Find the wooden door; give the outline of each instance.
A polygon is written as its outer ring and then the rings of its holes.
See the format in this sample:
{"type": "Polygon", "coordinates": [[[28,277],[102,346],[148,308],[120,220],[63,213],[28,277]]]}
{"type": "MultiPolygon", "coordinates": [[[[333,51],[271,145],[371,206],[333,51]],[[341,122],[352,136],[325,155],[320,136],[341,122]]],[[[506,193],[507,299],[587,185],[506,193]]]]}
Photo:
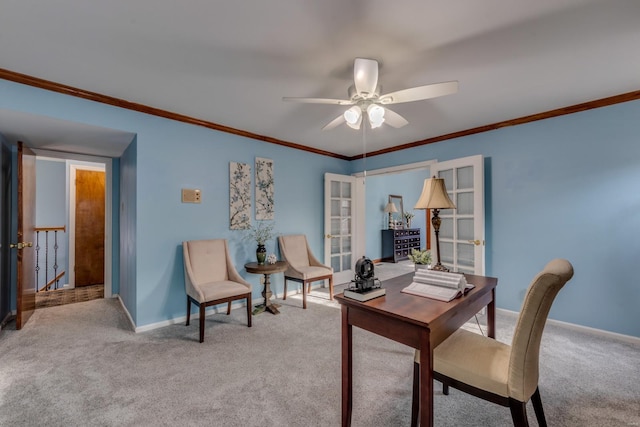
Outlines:
{"type": "Polygon", "coordinates": [[[11,245],[17,250],[17,302],[16,329],[21,329],[26,323],[35,310],[35,295],[36,291],[35,268],[35,250],[33,243],[35,236],[35,153],[19,141],[18,146],[18,225],[17,242],[11,245]]]}
{"type": "Polygon", "coordinates": [[[84,286],[104,283],[104,244],[105,222],[105,172],[99,171],[76,169],[76,176],[75,234],[75,287],[84,286]]]}
{"type": "Polygon", "coordinates": [[[10,269],[10,265],[11,221],[12,192],[11,187],[12,182],[11,149],[8,143],[4,139],[0,138],[0,160],[1,164],[0,187],[0,327],[10,317],[12,304],[10,300],[11,294],[10,269]]]}

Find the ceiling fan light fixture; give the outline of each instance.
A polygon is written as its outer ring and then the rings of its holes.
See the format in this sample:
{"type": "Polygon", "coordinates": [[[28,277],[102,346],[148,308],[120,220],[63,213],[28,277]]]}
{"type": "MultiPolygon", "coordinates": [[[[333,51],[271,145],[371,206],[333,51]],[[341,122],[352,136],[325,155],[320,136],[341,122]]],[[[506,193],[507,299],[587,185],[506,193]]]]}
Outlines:
{"type": "Polygon", "coordinates": [[[370,124],[372,129],[380,127],[385,120],[384,116],[385,112],[384,108],[376,104],[370,104],[367,108],[367,112],[370,124]]]}
{"type": "Polygon", "coordinates": [[[359,129],[362,119],[362,112],[359,106],[353,106],[344,112],[344,118],[348,126],[354,129],[359,129]]]}

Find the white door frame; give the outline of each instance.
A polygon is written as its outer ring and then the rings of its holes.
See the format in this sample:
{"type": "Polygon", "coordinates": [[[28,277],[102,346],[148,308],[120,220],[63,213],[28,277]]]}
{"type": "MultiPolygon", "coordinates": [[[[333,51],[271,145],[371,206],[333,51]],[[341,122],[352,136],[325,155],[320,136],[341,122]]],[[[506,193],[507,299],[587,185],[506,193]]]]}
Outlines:
{"type": "MultiPolygon", "coordinates": [[[[69,239],[68,247],[69,249],[69,288],[75,288],[75,275],[76,223],[76,174],[78,170],[83,170],[99,172],[105,172],[105,165],[89,165],[82,163],[71,163],[67,162],[69,177],[69,202],[68,207],[69,229],[68,235],[69,239]]],[[[105,235],[107,235],[107,216],[105,211],[105,235]]],[[[105,264],[105,277],[106,275],[106,262],[105,264]]],[[[105,174],[105,185],[106,183],[106,172],[105,174]]],[[[106,185],[105,187],[105,198],[106,196],[106,185]]],[[[104,250],[106,251],[106,244],[104,250]]],[[[105,209],[106,211],[106,202],[105,209]]]]}
{"type": "Polygon", "coordinates": [[[105,172],[105,225],[104,248],[104,298],[110,298],[113,296],[112,289],[112,255],[113,235],[112,226],[113,222],[112,207],[112,179],[113,175],[112,162],[111,158],[78,154],[74,153],[67,153],[45,150],[34,150],[37,157],[44,158],[64,159],[67,163],[67,179],[69,192],[67,195],[67,218],[69,218],[68,249],[69,247],[69,284],[72,288],[75,284],[75,275],[72,267],[75,263],[75,184],[73,186],[73,191],[71,191],[71,168],[84,169],[99,167],[105,172]],[[71,204],[72,194],[74,203],[71,204]],[[86,162],[84,165],[77,162],[86,162]],[[73,214],[73,225],[71,217],[73,214]],[[95,164],[102,164],[102,166],[95,164]]]}

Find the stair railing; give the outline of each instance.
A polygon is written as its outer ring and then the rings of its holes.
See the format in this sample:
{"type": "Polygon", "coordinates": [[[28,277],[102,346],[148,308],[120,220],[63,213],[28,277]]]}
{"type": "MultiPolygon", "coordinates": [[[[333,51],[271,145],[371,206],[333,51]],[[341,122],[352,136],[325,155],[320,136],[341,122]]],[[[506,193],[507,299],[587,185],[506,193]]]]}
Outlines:
{"type": "Polygon", "coordinates": [[[63,271],[58,274],[58,231],[66,232],[66,226],[59,226],[57,227],[35,227],[36,237],[36,244],[35,248],[36,252],[36,264],[35,268],[36,278],[36,288],[37,292],[51,290],[51,288],[58,289],[60,279],[64,276],[65,272],[63,271]],[[40,285],[39,276],[41,268],[40,265],[40,245],[41,233],[44,234],[44,242],[45,246],[44,251],[44,281],[45,285],[41,288],[40,285]],[[53,239],[54,243],[53,250],[53,278],[49,281],[49,262],[50,254],[49,245],[50,233],[53,233],[53,239]]]}

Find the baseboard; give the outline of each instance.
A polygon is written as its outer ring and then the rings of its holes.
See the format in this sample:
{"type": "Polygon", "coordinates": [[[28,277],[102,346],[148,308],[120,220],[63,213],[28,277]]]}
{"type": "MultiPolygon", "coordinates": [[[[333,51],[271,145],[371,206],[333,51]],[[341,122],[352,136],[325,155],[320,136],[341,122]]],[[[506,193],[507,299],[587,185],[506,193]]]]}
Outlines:
{"type": "MultiPolygon", "coordinates": [[[[145,332],[164,327],[180,323],[186,323],[186,313],[184,316],[176,317],[162,321],[137,327],[134,324],[133,328],[136,333],[145,332]]],[[[212,314],[226,313],[227,304],[221,304],[214,307],[207,308],[205,312],[205,316],[212,314]]],[[[231,310],[234,310],[239,308],[246,309],[246,304],[245,300],[239,300],[232,302],[231,310]]],[[[252,299],[252,304],[258,305],[264,302],[264,298],[260,298],[256,299],[252,299]]],[[[191,314],[191,320],[200,319],[199,310],[191,314]]],[[[129,315],[129,320],[133,323],[129,315]]]]}
{"type": "Polygon", "coordinates": [[[126,306],[121,298],[119,294],[116,295],[116,296],[122,307],[129,321],[131,326],[134,331],[136,330],[136,327],[131,315],[130,314],[126,306]]]}
{"type": "MultiPolygon", "coordinates": [[[[548,318],[547,323],[573,330],[603,337],[614,339],[635,344],[640,344],[640,337],[631,336],[603,330],[584,326],[548,318]]],[[[520,313],[509,310],[496,308],[496,312],[511,315],[517,318],[520,313]]]]}

